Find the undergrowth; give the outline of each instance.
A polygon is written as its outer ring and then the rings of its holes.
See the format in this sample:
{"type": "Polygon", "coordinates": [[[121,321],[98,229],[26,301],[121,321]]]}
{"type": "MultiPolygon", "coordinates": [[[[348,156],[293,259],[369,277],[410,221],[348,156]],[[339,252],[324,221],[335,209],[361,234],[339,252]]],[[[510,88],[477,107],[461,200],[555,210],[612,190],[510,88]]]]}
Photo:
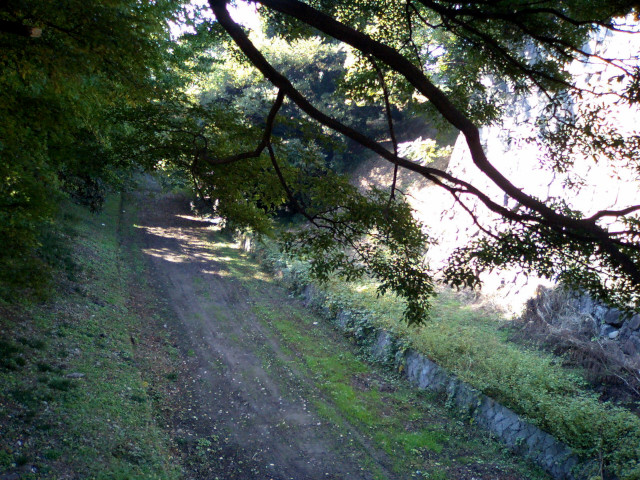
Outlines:
{"type": "Polygon", "coordinates": [[[64,478],[128,479],[133,478],[160,479],[178,478],[180,472],[173,463],[165,434],[155,424],[151,401],[147,394],[147,386],[135,361],[133,335],[142,319],[128,307],[129,292],[126,287],[136,274],[122,256],[117,233],[120,206],[117,197],[108,201],[102,214],[94,215],[77,206],[68,204],[62,219],[67,241],[72,247],[69,260],[76,266],[58,262],[50,298],[45,301],[17,299],[0,302],[0,477],[25,479],[64,478]]]}
{"type": "MultiPolygon", "coordinates": [[[[333,279],[320,287],[324,295],[323,308],[331,317],[342,311],[356,318],[354,329],[381,328],[390,331],[406,346],[422,353],[476,388],[514,410],[571,447],[577,454],[586,459],[596,459],[599,467],[595,475],[615,475],[624,480],[640,480],[640,418],[625,409],[606,402],[600,402],[597,396],[586,388],[586,383],[580,374],[562,367],[561,358],[536,350],[530,350],[507,341],[505,332],[499,329],[500,323],[483,312],[461,304],[453,292],[443,290],[435,300],[430,318],[418,327],[409,327],[401,320],[404,307],[401,300],[391,295],[378,297],[375,284],[369,282],[349,283],[333,279]]],[[[290,288],[299,292],[315,281],[310,277],[308,266],[302,262],[285,259],[272,244],[261,244],[258,254],[264,265],[273,271],[282,272],[283,281],[290,288]]]]}
{"type": "Polygon", "coordinates": [[[218,241],[212,241],[217,255],[224,255],[231,274],[242,281],[257,321],[277,335],[283,352],[288,352],[282,358],[266,347],[259,350],[263,364],[274,378],[288,379],[291,383],[281,389],[306,400],[321,418],[331,425],[343,444],[340,452],[346,459],[354,447],[359,462],[372,478],[381,480],[391,478],[450,478],[535,479],[550,478],[541,470],[514,456],[490,436],[465,424],[459,415],[447,410],[432,392],[415,391],[399,375],[367,361],[370,357],[356,344],[346,341],[316,314],[300,303],[283,300],[287,293],[275,287],[268,276],[258,271],[255,263],[239,261],[239,250],[222,247],[218,241]],[[300,377],[312,378],[312,383],[300,381],[300,377]],[[379,469],[382,465],[388,472],[379,469]]]}

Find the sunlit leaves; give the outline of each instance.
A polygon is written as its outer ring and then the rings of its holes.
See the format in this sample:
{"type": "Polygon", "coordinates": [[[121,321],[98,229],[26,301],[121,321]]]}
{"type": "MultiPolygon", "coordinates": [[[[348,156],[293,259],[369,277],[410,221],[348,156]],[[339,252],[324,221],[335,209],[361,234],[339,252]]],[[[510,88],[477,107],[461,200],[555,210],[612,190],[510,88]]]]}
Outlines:
{"type": "MultiPolygon", "coordinates": [[[[594,163],[607,161],[611,165],[610,174],[615,177],[626,169],[627,175],[630,167],[640,172],[640,130],[637,125],[629,124],[621,128],[623,118],[616,104],[600,101],[587,101],[568,95],[561,95],[548,105],[545,112],[538,120],[540,138],[546,148],[545,161],[559,172],[570,172],[575,162],[589,161],[594,163]]],[[[638,116],[638,111],[631,110],[625,114],[630,123],[638,116]]]]}
{"type": "MultiPolygon", "coordinates": [[[[586,232],[575,231],[539,225],[511,224],[494,237],[484,236],[455,251],[444,271],[446,281],[455,287],[475,287],[481,285],[481,275],[496,268],[517,267],[563,284],[568,287],[584,292],[608,304],[627,311],[637,311],[640,307],[640,287],[629,273],[620,268],[617,258],[594,241],[585,241],[586,232]]],[[[636,265],[640,265],[640,252],[636,246],[640,235],[640,223],[636,217],[627,217],[625,221],[627,232],[620,239],[619,249],[636,265]]]]}
{"type": "Polygon", "coordinates": [[[413,218],[409,206],[403,201],[389,199],[389,192],[377,190],[362,194],[344,179],[331,174],[326,174],[315,178],[302,180],[305,194],[306,212],[315,226],[285,233],[283,239],[284,250],[307,259],[310,263],[310,273],[323,282],[335,275],[351,280],[369,274],[379,282],[378,293],[392,292],[408,301],[404,317],[408,323],[420,323],[427,318],[430,298],[434,293],[433,282],[423,259],[428,243],[428,238],[413,218]]]}
{"type": "MultiPolygon", "coordinates": [[[[459,251],[447,273],[450,282],[457,285],[475,285],[482,270],[516,265],[536,271],[542,275],[582,287],[603,299],[617,284],[633,296],[633,284],[638,283],[637,246],[628,240],[634,233],[624,232],[615,240],[594,220],[585,219],[561,203],[550,206],[518,190],[486,161],[474,127],[499,122],[503,107],[515,97],[536,92],[551,99],[555,95],[580,95],[590,92],[575,85],[565,66],[590,56],[581,48],[596,26],[610,27],[611,17],[620,13],[622,6],[600,1],[586,12],[586,2],[578,0],[558,4],[550,2],[469,2],[457,3],[435,0],[417,0],[403,3],[348,0],[341,2],[312,1],[308,4],[347,26],[341,26],[327,19],[324,25],[312,17],[321,13],[309,10],[294,2],[275,4],[265,0],[261,10],[268,18],[270,28],[292,43],[317,33],[303,24],[309,22],[325,33],[329,44],[332,35],[348,42],[346,68],[339,92],[347,104],[362,107],[391,103],[389,121],[400,111],[438,113],[465,133],[475,162],[510,198],[521,204],[518,211],[509,211],[485,197],[483,193],[441,172],[435,173],[448,181],[439,184],[455,195],[473,194],[507,222],[470,247],[459,251]],[[268,9],[272,5],[303,21],[291,21],[268,9]],[[394,50],[375,44],[379,41],[394,50]]],[[[374,215],[361,219],[356,212],[370,211],[336,181],[333,189],[314,195],[318,180],[298,181],[285,157],[286,182],[294,186],[290,206],[301,213],[317,228],[303,231],[301,241],[289,243],[309,258],[314,272],[320,279],[337,272],[349,277],[370,270],[381,279],[381,290],[412,291],[399,280],[391,281],[391,271],[412,278],[409,266],[395,260],[390,243],[375,244],[381,223],[374,215]]],[[[623,137],[599,118],[600,111],[593,109],[578,116],[583,123],[572,122],[578,141],[549,122],[559,153],[552,158],[558,168],[568,168],[579,141],[587,155],[633,159],[636,149],[633,135],[623,137]]],[[[427,145],[415,145],[402,150],[424,162],[437,154],[427,145]]],[[[253,55],[252,59],[270,79],[294,99],[297,95],[253,55]]],[[[306,87],[295,71],[283,72],[301,91],[306,87]]],[[[321,122],[336,125],[319,114],[308,113],[321,122]]],[[[572,113],[573,104],[557,104],[558,108],[572,113]]],[[[369,124],[381,118],[369,110],[369,124]]],[[[313,92],[303,91],[307,100],[314,99],[313,92]]],[[[564,119],[553,112],[554,123],[564,119]]],[[[383,202],[377,202],[378,210],[385,212],[383,202]]],[[[310,130],[294,132],[305,137],[310,130]]],[[[392,195],[386,208],[395,202],[392,195]]]]}

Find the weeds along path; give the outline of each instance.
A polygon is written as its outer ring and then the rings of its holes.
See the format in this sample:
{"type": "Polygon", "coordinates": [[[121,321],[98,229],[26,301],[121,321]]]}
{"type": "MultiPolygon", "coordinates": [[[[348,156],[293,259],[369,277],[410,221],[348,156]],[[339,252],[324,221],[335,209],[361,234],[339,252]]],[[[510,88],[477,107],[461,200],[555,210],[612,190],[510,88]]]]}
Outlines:
{"type": "Polygon", "coordinates": [[[183,353],[190,357],[192,388],[198,410],[192,413],[198,418],[199,430],[216,434],[200,445],[210,447],[209,443],[224,443],[223,454],[215,459],[226,478],[257,479],[373,478],[360,467],[361,453],[350,445],[351,439],[338,435],[326,421],[313,412],[309,402],[308,383],[293,368],[275,368],[287,362],[286,355],[275,337],[256,317],[254,306],[272,299],[262,298],[259,291],[249,291],[242,279],[243,274],[250,275],[254,270],[246,267],[239,251],[216,241],[219,234],[206,222],[190,217],[188,205],[181,197],[152,197],[139,197],[138,222],[143,239],[143,250],[151,259],[157,276],[162,279],[169,302],[178,320],[183,353]]]}
{"type": "Polygon", "coordinates": [[[189,453],[183,462],[186,478],[255,479],[392,479],[419,478],[498,479],[538,478],[538,474],[517,463],[486,437],[471,432],[431,404],[429,399],[400,385],[355,358],[351,345],[307,312],[301,304],[276,285],[209,222],[193,217],[184,198],[148,192],[128,197],[123,208],[138,211],[133,234],[122,238],[140,248],[150,263],[146,273],[170,307],[168,326],[182,368],[174,380],[181,385],[179,398],[174,399],[172,429],[175,443],[189,453]]]}

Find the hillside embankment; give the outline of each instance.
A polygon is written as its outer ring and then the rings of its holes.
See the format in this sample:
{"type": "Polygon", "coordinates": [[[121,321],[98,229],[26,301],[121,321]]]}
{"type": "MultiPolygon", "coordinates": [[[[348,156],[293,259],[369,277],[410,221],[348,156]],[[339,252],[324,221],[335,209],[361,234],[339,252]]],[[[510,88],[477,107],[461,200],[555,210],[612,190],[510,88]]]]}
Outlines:
{"type": "Polygon", "coordinates": [[[110,201],[105,212],[97,217],[70,206],[67,222],[76,270],[73,275],[61,271],[51,299],[44,302],[10,302],[0,305],[2,331],[0,476],[3,480],[41,478],[151,478],[316,480],[320,478],[403,479],[412,478],[499,479],[546,478],[543,474],[503,449],[501,445],[454,416],[432,396],[412,390],[393,373],[364,363],[353,344],[340,336],[279,285],[209,221],[192,216],[186,198],[151,189],[110,201]]]}

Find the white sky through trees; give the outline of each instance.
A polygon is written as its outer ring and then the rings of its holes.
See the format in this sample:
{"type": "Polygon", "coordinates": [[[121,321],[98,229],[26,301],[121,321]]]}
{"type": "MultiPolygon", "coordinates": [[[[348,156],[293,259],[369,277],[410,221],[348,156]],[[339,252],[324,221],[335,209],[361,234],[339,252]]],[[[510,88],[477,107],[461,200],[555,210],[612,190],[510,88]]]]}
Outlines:
{"type": "MultiPolygon", "coordinates": [[[[236,1],[234,5],[230,5],[229,10],[230,14],[234,21],[252,30],[256,30],[260,28],[260,21],[255,4],[243,1],[236,1]]],[[[213,20],[214,16],[208,5],[208,0],[191,0],[190,5],[187,6],[188,15],[192,16],[195,11],[200,11],[204,18],[213,20]]],[[[171,35],[175,38],[177,38],[184,33],[192,31],[191,27],[187,26],[184,18],[177,22],[170,22],[171,35]]]]}

